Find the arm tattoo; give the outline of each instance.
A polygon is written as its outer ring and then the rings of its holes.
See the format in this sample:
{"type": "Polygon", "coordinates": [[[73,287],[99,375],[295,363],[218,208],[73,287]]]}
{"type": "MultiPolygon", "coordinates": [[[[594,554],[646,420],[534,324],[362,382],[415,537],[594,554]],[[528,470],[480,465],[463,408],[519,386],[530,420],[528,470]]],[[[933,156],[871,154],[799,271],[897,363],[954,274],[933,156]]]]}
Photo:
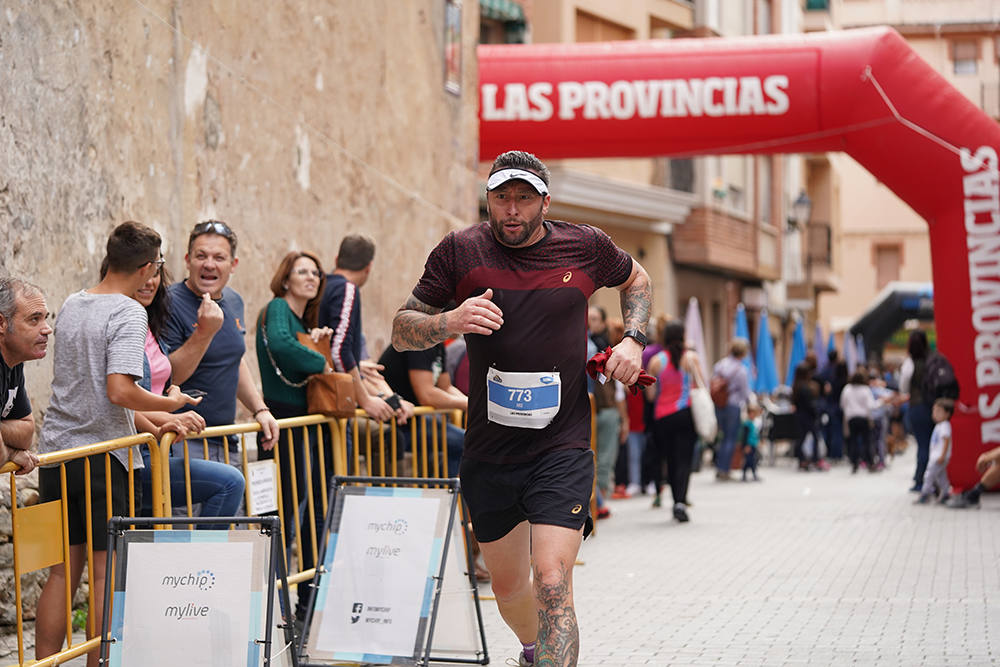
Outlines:
{"type": "Polygon", "coordinates": [[[440,308],[435,308],[423,302],[411,295],[395,315],[392,330],[392,343],[394,348],[400,351],[411,350],[421,350],[429,348],[447,338],[446,319],[440,308]]]}
{"type": "Polygon", "coordinates": [[[625,330],[636,328],[644,332],[647,328],[652,302],[652,292],[649,277],[645,270],[640,265],[632,283],[626,290],[622,291],[620,296],[622,313],[625,330]]]}
{"type": "Polygon", "coordinates": [[[566,566],[562,565],[555,581],[543,582],[536,569],[534,580],[535,591],[539,609],[538,613],[539,625],[534,664],[538,667],[574,667],[577,663],[579,652],[579,632],[570,587],[571,573],[566,566]]]}

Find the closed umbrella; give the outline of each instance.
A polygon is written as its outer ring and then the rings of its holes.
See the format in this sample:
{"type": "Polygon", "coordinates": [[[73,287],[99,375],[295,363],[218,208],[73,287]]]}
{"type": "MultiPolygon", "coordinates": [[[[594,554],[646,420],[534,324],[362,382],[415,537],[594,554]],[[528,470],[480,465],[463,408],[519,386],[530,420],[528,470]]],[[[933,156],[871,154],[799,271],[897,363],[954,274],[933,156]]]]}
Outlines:
{"type": "Polygon", "coordinates": [[[813,343],[813,351],[817,360],[817,370],[820,371],[824,369],[828,364],[827,353],[824,344],[824,340],[821,323],[817,321],[815,327],[813,343]]]}
{"type": "Polygon", "coordinates": [[[867,360],[866,349],[864,343],[863,335],[859,333],[856,337],[857,353],[857,361],[859,365],[866,366],[867,364],[867,360]]]}
{"type": "Polygon", "coordinates": [[[756,339],[755,362],[757,370],[756,378],[753,384],[754,390],[759,394],[768,394],[775,390],[779,383],[775,360],[773,340],[769,329],[766,309],[762,309],[758,323],[758,331],[756,339]]]}
{"type": "MultiPolygon", "coordinates": [[[[736,316],[734,324],[734,337],[746,340],[749,344],[751,340],[747,318],[744,305],[741,302],[737,307],[736,316]]],[[[755,375],[753,366],[752,355],[748,354],[743,358],[743,363],[747,370],[748,376],[751,380],[755,375]]]]}
{"type": "Polygon", "coordinates": [[[788,361],[788,365],[786,375],[786,384],[790,387],[793,383],[794,373],[795,367],[805,359],[807,352],[803,327],[801,317],[797,322],[793,337],[792,345],[788,361]]]}
{"type": "Polygon", "coordinates": [[[685,317],[685,336],[687,344],[697,353],[699,359],[703,377],[707,379],[709,377],[705,349],[704,337],[702,323],[697,297],[690,297],[685,317]]]}
{"type": "Polygon", "coordinates": [[[857,354],[857,347],[850,333],[845,331],[844,336],[844,343],[843,347],[844,351],[844,355],[848,370],[848,376],[853,375],[858,365],[857,354]]]}

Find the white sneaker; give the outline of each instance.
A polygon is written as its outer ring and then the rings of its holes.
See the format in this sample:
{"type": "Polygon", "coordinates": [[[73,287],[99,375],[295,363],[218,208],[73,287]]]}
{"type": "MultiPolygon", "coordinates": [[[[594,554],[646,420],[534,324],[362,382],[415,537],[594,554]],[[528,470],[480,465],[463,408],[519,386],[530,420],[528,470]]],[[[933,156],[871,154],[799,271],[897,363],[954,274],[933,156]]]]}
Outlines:
{"type": "Polygon", "coordinates": [[[630,496],[634,496],[639,494],[640,490],[640,485],[632,483],[634,484],[629,484],[626,488],[626,493],[630,496]]]}
{"type": "Polygon", "coordinates": [[[533,662],[529,662],[525,659],[523,650],[516,661],[512,658],[509,658],[505,661],[508,666],[513,667],[531,667],[535,664],[533,662]]]}

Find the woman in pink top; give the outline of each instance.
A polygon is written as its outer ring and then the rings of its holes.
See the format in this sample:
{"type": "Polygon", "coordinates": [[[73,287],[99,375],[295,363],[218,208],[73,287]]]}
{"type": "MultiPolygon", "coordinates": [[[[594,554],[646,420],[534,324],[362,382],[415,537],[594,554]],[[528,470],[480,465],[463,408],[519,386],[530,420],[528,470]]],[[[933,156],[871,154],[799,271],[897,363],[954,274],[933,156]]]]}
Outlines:
{"type": "Polygon", "coordinates": [[[664,326],[662,340],[664,351],[656,355],[649,363],[648,372],[657,378],[657,382],[646,389],[647,395],[653,404],[653,442],[656,454],[656,461],[653,472],[656,491],[653,507],[658,507],[661,501],[662,473],[662,460],[667,460],[668,478],[673,498],[673,517],[680,522],[689,521],[686,496],[697,437],[690,409],[690,393],[693,378],[697,378],[700,385],[705,386],[701,374],[699,360],[695,352],[685,349],[685,332],[683,322],[673,321],[664,326]]]}
{"type": "MultiPolygon", "coordinates": [[[[189,462],[190,491],[193,505],[201,504],[200,517],[220,516],[229,517],[237,515],[243,498],[245,481],[241,470],[227,464],[201,459],[191,456],[189,462]]],[[[138,384],[154,394],[161,394],[170,385],[172,371],[170,362],[157,337],[164,325],[168,309],[168,294],[165,286],[171,282],[162,263],[159,270],[132,297],[146,308],[149,326],[146,339],[144,373],[138,384]]],[[[153,433],[159,440],[167,431],[176,433],[179,439],[203,430],[205,426],[205,419],[195,411],[177,413],[155,412],[135,412],[136,431],[153,433]]],[[[175,507],[184,505],[187,491],[183,456],[169,456],[169,472],[171,499],[175,507]]],[[[141,515],[152,516],[152,470],[149,449],[144,446],[142,452],[144,467],[142,471],[143,490],[141,515]]],[[[229,524],[199,524],[199,529],[227,529],[229,524]]]]}

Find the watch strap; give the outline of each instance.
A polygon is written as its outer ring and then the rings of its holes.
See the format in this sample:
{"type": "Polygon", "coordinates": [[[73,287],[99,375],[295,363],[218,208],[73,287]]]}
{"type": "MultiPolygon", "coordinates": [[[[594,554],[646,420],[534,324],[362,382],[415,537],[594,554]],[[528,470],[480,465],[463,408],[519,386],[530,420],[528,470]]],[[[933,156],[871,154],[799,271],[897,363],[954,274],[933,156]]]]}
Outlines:
{"type": "Polygon", "coordinates": [[[624,332],[623,336],[632,338],[642,346],[645,347],[648,345],[648,340],[644,333],[637,329],[633,328],[634,329],[629,329],[624,332]]]}

